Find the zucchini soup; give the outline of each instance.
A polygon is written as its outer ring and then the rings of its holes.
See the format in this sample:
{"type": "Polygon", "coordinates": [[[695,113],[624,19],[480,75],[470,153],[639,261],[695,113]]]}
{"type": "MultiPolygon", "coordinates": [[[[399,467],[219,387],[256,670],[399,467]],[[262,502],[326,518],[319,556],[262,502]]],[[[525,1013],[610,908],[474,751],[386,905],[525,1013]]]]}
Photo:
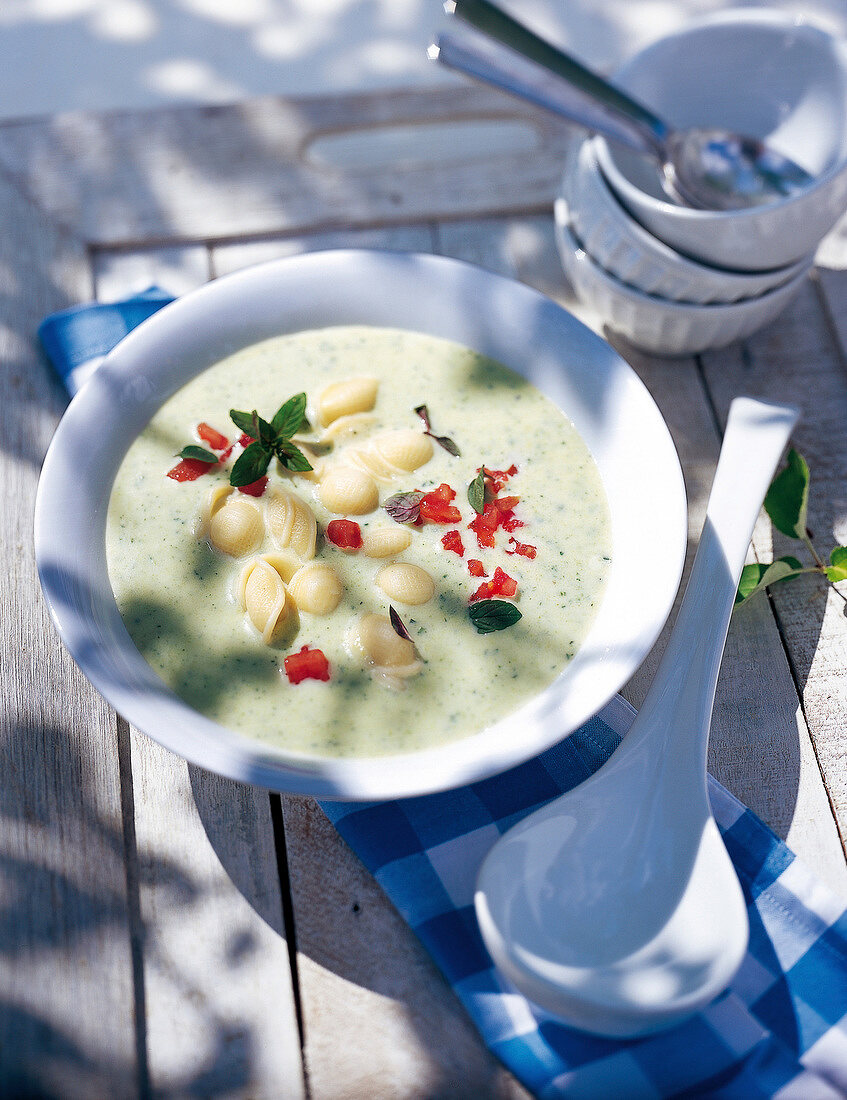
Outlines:
{"type": "Polygon", "coordinates": [[[113,485],[107,520],[107,562],[118,609],[138,650],[170,688],[198,711],[235,730],[284,749],[325,756],[362,756],[409,752],[468,736],[507,715],[549,685],[575,653],[599,606],[610,565],[610,518],[598,472],[581,438],[562,412],[523,377],[461,345],[411,332],[351,326],[296,333],[245,348],[197,376],[164,404],[129,449],[113,485]]]}

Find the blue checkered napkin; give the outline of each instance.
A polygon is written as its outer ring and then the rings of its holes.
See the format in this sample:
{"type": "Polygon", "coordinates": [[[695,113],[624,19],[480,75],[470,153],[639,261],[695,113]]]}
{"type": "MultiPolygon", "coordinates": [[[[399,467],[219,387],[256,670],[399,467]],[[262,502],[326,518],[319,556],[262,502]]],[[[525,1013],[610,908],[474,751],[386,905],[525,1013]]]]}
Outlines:
{"type": "MultiPolygon", "coordinates": [[[[713,809],[747,898],[751,932],[749,952],[730,989],[707,1009],[678,1028],[636,1041],[607,1040],[567,1027],[533,1007],[497,974],[484,948],[473,911],[473,886],[482,859],[498,837],[524,815],[587,778],[611,754],[634,714],[618,699],[580,730],[540,756],[504,774],[453,791],[387,803],[322,805],[326,814],[375,877],[433,957],[469,1011],[489,1047],[542,1100],[558,1097],[628,1100],[697,1096],[810,1100],[847,1096],[847,912],[768,829],[714,780],[709,780],[713,809]]],[[[38,331],[49,357],[72,394],[118,340],[171,298],[154,287],[140,296],[106,306],[83,306],[48,317],[38,331]]]]}
{"type": "Polygon", "coordinates": [[[847,1096],[847,913],[767,827],[714,780],[709,781],[713,809],[746,895],[752,935],[748,954],[730,990],[702,1013],[671,1031],[634,1041],[607,1040],[567,1027],[532,1006],[498,974],[485,950],[474,916],[473,889],[481,860],[501,834],[524,815],[587,778],[610,755],[632,718],[619,701],[553,749],[505,774],[453,791],[387,803],[323,803],[324,812],[372,873],[434,959],[467,1008],[490,1048],[538,1097],[654,1098],[699,1095],[746,1098],[781,1096],[807,1100],[847,1096]]]}

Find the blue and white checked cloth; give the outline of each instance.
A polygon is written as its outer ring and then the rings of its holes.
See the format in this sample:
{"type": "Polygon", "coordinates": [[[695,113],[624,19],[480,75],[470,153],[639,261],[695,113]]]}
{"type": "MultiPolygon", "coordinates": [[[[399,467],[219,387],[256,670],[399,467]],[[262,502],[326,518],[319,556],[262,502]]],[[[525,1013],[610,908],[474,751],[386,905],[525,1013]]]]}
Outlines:
{"type": "MultiPolygon", "coordinates": [[[[518,768],[470,786],[438,794],[386,803],[325,803],[322,808],[424,944],[472,1016],[489,1047],[533,1093],[544,1100],[561,1097],[633,1100],[701,1096],[754,1100],[767,1097],[802,1100],[847,1097],[847,912],[768,828],[715,781],[710,779],[712,807],[747,898],[751,932],[748,954],[730,989],[700,1014],[675,1029],[634,1041],[602,1039],[563,1025],[531,1005],[497,974],[486,952],[474,917],[473,890],[478,867],[497,837],[527,813],[588,777],[611,753],[631,721],[631,710],[618,699],[571,737],[518,768]]],[[[121,337],[171,299],[156,288],[123,302],[79,307],[48,317],[38,331],[52,362],[72,394],[121,337]]]]}

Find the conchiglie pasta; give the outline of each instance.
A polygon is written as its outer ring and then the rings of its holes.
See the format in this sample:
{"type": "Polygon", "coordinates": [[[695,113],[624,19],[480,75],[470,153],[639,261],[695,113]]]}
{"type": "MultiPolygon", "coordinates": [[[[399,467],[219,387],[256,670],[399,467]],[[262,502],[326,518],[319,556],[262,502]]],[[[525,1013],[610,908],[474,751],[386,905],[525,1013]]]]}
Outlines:
{"type": "Polygon", "coordinates": [[[322,480],[318,491],[321,502],[331,512],[337,514],[362,515],[372,512],[377,508],[379,501],[378,491],[373,478],[363,471],[349,466],[340,465],[330,469],[322,480]]]}
{"type": "Polygon", "coordinates": [[[392,527],[387,527],[371,529],[365,529],[362,534],[362,550],[365,555],[372,558],[382,558],[395,556],[403,552],[412,544],[412,533],[407,529],[396,524],[392,527]]]}
{"type": "Polygon", "coordinates": [[[262,636],[262,640],[269,645],[281,636],[286,625],[292,610],[284,582],[275,568],[263,558],[258,558],[249,569],[244,587],[244,606],[251,621],[262,636]]]}
{"type": "Polygon", "coordinates": [[[412,664],[416,661],[414,646],[410,640],[402,637],[396,633],[388,617],[377,613],[372,613],[362,617],[354,628],[351,639],[352,646],[372,665],[381,667],[398,668],[412,664]]]}
{"type": "Polygon", "coordinates": [[[277,489],[270,499],[267,506],[269,527],[272,535],[280,547],[287,547],[294,551],[302,560],[308,560],[315,556],[317,529],[315,517],[309,505],[294,493],[284,489],[277,489]]]}
{"type": "Polygon", "coordinates": [[[355,435],[364,431],[374,423],[375,417],[367,413],[351,413],[338,418],[322,431],[320,438],[321,443],[328,443],[349,436],[355,435]]]}
{"type": "Polygon", "coordinates": [[[431,439],[421,432],[410,429],[400,429],[381,433],[371,441],[370,447],[381,456],[384,461],[405,472],[413,472],[432,458],[433,446],[431,439]]]}
{"type": "Polygon", "coordinates": [[[291,580],[288,586],[289,594],[300,611],[316,615],[328,615],[337,608],[343,595],[343,585],[335,569],[330,565],[312,562],[302,567],[291,580]]]}
{"type": "Polygon", "coordinates": [[[198,538],[208,537],[210,520],[213,514],[221,508],[225,500],[234,492],[232,485],[222,484],[216,486],[209,491],[194,526],[194,533],[198,538]]]}
{"type": "Polygon", "coordinates": [[[410,563],[394,563],[384,567],[377,575],[376,583],[390,599],[408,605],[420,605],[429,601],[435,593],[435,585],[429,573],[421,567],[410,563]]]}
{"type": "Polygon", "coordinates": [[[264,524],[260,510],[255,504],[248,500],[229,498],[211,516],[208,527],[208,537],[213,546],[222,552],[234,557],[240,557],[255,550],[264,538],[264,524]]]}
{"type": "Polygon", "coordinates": [[[323,390],[318,400],[318,409],[321,425],[326,426],[343,416],[370,411],[374,407],[379,383],[377,379],[365,377],[355,377],[332,383],[323,390]]]}

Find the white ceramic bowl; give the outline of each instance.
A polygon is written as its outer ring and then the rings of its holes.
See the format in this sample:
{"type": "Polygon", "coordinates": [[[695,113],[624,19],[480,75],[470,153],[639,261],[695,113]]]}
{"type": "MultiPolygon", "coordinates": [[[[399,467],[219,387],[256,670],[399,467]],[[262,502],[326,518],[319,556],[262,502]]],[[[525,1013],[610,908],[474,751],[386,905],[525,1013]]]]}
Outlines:
{"type": "Polygon", "coordinates": [[[669,612],[680,577],[686,542],[686,504],[679,462],[661,414],[635,373],[611,348],[554,303],[525,286],[460,262],[437,257],[362,251],[320,252],[261,265],[212,282],[160,311],[124,339],[75,398],[59,426],[44,463],[35,512],[36,553],[43,590],[65,644],[95,687],[130,721],[170,749],[210,770],[261,786],[333,798],[370,799],[415,795],[476,780],[514,765],[548,747],[586,721],[618,691],[647,654],[669,612]],[[527,376],[570,415],[598,464],[611,509],[614,558],[607,592],[584,645],[551,687],[513,714],[466,740],[411,754],[368,758],[325,758],[273,749],[223,727],[194,711],[163,684],[135,649],[121,619],[108,580],[105,551],[105,516],[114,475],[131,442],[166,398],[189,379],[236,349],[284,332],[355,323],[415,330],[468,344],[527,376]]]}
{"type": "Polygon", "coordinates": [[[589,139],[572,148],[562,181],[562,195],[567,203],[573,230],[587,252],[600,266],[623,282],[652,296],[678,301],[703,304],[733,302],[756,297],[791,280],[811,267],[813,260],[812,254],[790,266],[759,273],[741,273],[702,264],[686,257],[646,231],[624,208],[611,190],[600,170],[596,150],[597,139],[589,139]]]}
{"type": "Polygon", "coordinates": [[[565,272],[579,298],[594,308],[611,331],[624,337],[637,348],[662,356],[682,356],[725,346],[750,335],[776,317],[801,288],[807,275],[804,270],[790,282],[759,297],[734,303],[705,305],[677,302],[648,295],[625,284],[606,271],[588,254],[570,227],[570,218],[566,203],[560,197],[556,204],[556,236],[560,255],[565,272]]]}
{"type": "Polygon", "coordinates": [[[769,205],[742,211],[709,212],[681,207],[665,200],[655,165],[639,155],[598,140],[599,167],[623,204],[646,229],[669,245],[698,260],[736,270],[760,271],[788,265],[811,253],[847,207],[847,45],[797,18],[773,11],[746,9],[726,12],[695,23],[652,44],[629,60],[615,75],[615,81],[677,127],[714,124],[764,139],[817,176],[816,182],[803,193],[769,205]]]}

